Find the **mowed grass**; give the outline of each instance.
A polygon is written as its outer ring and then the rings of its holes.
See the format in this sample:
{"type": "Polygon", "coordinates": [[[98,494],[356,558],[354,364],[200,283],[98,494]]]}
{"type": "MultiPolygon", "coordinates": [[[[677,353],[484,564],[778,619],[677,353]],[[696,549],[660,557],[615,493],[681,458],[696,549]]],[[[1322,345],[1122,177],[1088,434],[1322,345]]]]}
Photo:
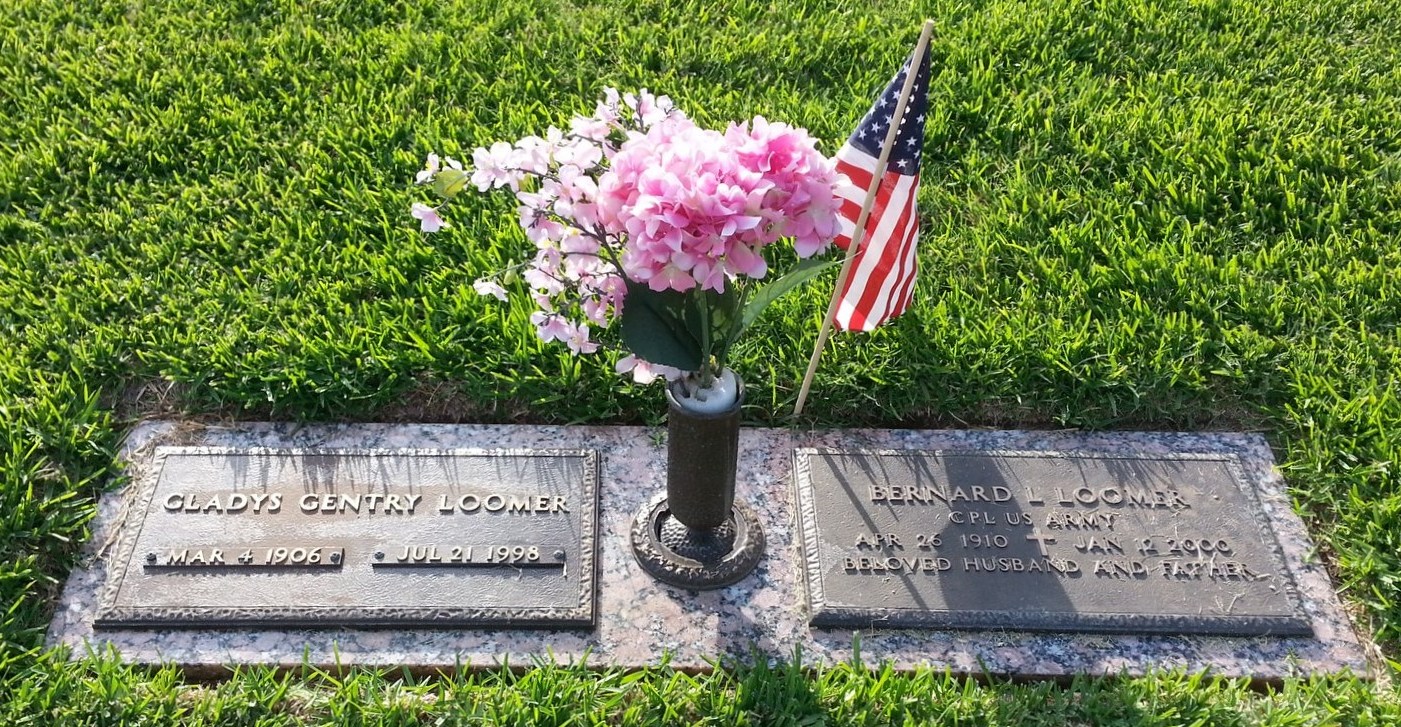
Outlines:
{"type": "MultiPolygon", "coordinates": [[[[660,392],[619,381],[607,360],[578,359],[534,339],[523,302],[502,306],[475,296],[470,282],[522,255],[509,201],[475,196],[455,205],[452,232],[424,239],[407,216],[413,175],[430,149],[467,158],[472,147],[537,132],[591,106],[604,85],[658,90],[710,126],[758,114],[809,128],[833,153],[915,39],[923,17],[934,18],[934,78],[924,166],[922,269],[914,310],[876,334],[838,337],[826,356],[802,425],[1255,429],[1269,436],[1296,502],[1357,619],[1392,658],[1401,635],[1401,403],[1397,394],[1401,357],[1401,43],[1392,2],[990,0],[986,2],[696,1],[306,2],[80,2],[13,0],[0,5],[0,693],[13,721],[150,722],[593,722],[988,723],[1382,723],[1399,718],[1395,694],[1346,679],[1291,684],[1269,697],[1183,676],[1031,686],[950,681],[941,676],[742,667],[695,679],[661,670],[634,675],[555,669],[420,682],[376,674],[279,676],[255,668],[219,685],[191,685],[172,672],[123,669],[100,657],[68,666],[41,643],[59,583],[77,559],[97,494],[121,483],[113,452],[132,418],[159,414],[248,419],[637,423],[661,420],[660,392]]],[[[776,305],[734,355],[750,386],[746,420],[755,425],[786,425],[829,287],[821,283],[776,305]]]]}

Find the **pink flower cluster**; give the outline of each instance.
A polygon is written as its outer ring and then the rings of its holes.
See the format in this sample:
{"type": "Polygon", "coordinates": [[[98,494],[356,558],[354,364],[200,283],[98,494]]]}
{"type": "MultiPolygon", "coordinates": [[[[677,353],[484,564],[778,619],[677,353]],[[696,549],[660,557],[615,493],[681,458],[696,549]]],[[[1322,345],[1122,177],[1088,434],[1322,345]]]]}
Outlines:
{"type": "Polygon", "coordinates": [[[838,229],[838,200],[832,191],[839,178],[833,162],[816,151],[815,142],[805,131],[756,117],[751,124],[731,126],[724,134],[700,128],[684,117],[675,115],[628,139],[612,158],[609,170],[598,179],[596,215],[607,231],[626,240],[620,262],[628,276],[654,290],[686,291],[698,285],[704,290],[724,292],[727,282],[741,275],[758,279],[768,274],[762,248],[788,236],[800,257],[808,257],[824,249],[838,229]]]}
{"type": "MultiPolygon", "coordinates": [[[[591,338],[593,328],[606,328],[621,309],[626,290],[618,265],[623,241],[600,223],[596,210],[597,178],[606,171],[607,160],[617,152],[616,140],[647,129],[669,117],[681,117],[666,96],[657,97],[643,90],[637,95],[621,95],[610,88],[591,117],[575,116],[567,132],[551,126],[543,137],[529,135],[513,144],[502,142],[474,150],[470,181],[480,191],[510,187],[518,202],[519,223],[537,250],[522,274],[538,310],[530,316],[541,340],[562,342],[577,354],[594,353],[600,345],[591,338]]],[[[479,281],[474,287],[479,293],[499,297],[500,286],[491,281],[479,281]]]]}
{"type": "MultiPolygon", "coordinates": [[[[453,159],[430,155],[418,182],[435,183],[440,175],[453,174],[482,191],[509,187],[518,202],[519,223],[536,250],[521,274],[537,307],[530,318],[542,340],[563,342],[575,353],[591,353],[600,348],[591,331],[607,328],[622,309],[627,289],[623,275],[654,290],[724,292],[728,283],[742,276],[757,279],[768,274],[762,249],[782,238],[791,238],[801,258],[822,251],[838,229],[836,186],[844,180],[805,131],[757,117],[750,123],[730,126],[724,133],[698,128],[664,96],[641,93],[621,95],[609,88],[591,116],[575,116],[566,132],[551,126],[543,137],[529,135],[513,144],[501,141],[474,151],[470,170],[453,159]]],[[[681,373],[628,356],[619,362],[619,371],[632,370],[638,380],[681,373]]],[[[415,203],[412,212],[426,233],[447,227],[435,208],[415,203]]],[[[475,283],[477,293],[503,298],[506,290],[493,279],[475,283]]]]}

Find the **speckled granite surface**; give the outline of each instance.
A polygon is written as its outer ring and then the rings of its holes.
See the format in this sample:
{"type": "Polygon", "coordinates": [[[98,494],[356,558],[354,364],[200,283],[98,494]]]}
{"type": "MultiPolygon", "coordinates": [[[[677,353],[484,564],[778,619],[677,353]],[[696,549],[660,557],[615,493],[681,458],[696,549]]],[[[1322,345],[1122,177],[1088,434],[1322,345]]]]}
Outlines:
{"type": "Polygon", "coordinates": [[[680,669],[707,669],[719,658],[749,659],[757,650],[776,660],[791,659],[796,649],[810,665],[851,661],[854,647],[866,663],[892,662],[897,668],[930,665],[963,673],[1055,677],[1077,674],[1138,674],[1154,668],[1181,668],[1269,680],[1311,673],[1369,670],[1363,652],[1322,567],[1311,559],[1312,546],[1300,521],[1292,512],[1266,442],[1257,435],[1229,433],[1076,433],[1041,431],[866,430],[812,431],[744,428],[741,436],[738,495],[757,510],[768,539],[768,550],[756,574],[724,590],[694,593],[658,584],[643,572],[631,555],[627,534],[635,512],[650,495],[665,489],[662,430],[633,427],[584,427],[453,425],[295,425],[243,424],[232,428],[149,422],[130,434],[125,455],[138,482],[156,444],[255,447],[589,448],[601,452],[599,621],[595,630],[354,630],[341,628],[265,630],[93,630],[92,622],[123,507],[123,494],[113,493],[102,499],[86,564],[71,574],[48,635],[51,642],[83,650],[111,645],[131,662],[174,662],[198,671],[239,664],[298,664],[408,666],[427,669],[526,663],[550,655],[563,664],[585,659],[592,665],[645,666],[668,661],[680,669]],[[1043,634],[1008,631],[947,631],[928,629],[818,629],[808,626],[791,485],[792,450],[798,446],[885,449],[981,449],[1153,454],[1188,453],[1237,453],[1279,540],[1313,626],[1314,638],[1259,638],[1043,634]]]}

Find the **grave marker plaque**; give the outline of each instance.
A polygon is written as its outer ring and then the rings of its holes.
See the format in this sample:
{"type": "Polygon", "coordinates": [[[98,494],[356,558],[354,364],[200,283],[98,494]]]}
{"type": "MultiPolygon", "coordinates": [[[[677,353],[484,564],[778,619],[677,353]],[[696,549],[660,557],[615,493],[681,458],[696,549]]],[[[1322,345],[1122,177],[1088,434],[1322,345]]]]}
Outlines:
{"type": "Polygon", "coordinates": [[[316,627],[592,627],[595,619],[598,454],[590,450],[492,450],[252,449],[205,447],[160,447],[128,510],[95,623],[97,627],[311,626],[316,627]]]}
{"type": "Polygon", "coordinates": [[[1250,635],[1307,635],[1311,633],[1282,553],[1234,456],[1184,454],[1134,456],[1047,452],[843,450],[801,449],[795,451],[794,476],[811,623],[817,626],[962,628],[1091,632],[1250,635]]]}

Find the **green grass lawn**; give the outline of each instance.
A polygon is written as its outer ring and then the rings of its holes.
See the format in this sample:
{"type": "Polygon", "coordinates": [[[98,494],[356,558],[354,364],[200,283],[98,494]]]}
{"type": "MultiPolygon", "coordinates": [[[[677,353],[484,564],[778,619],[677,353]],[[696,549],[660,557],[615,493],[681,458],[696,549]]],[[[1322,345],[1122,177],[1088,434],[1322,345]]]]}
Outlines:
{"type": "MultiPolygon", "coordinates": [[[[922,274],[913,311],[877,333],[839,337],[826,356],[802,423],[820,426],[961,426],[1259,430],[1265,433],[1345,601],[1383,653],[1396,657],[1401,623],[1401,44],[1396,3],[1364,0],[1043,0],[911,3],[880,0],[500,0],[218,0],[95,2],[11,0],[0,4],[0,716],[15,724],[238,723],[909,723],[1384,724],[1401,720],[1396,690],[1344,678],[1292,683],[1271,694],[1181,675],[1034,685],[980,684],[939,675],[739,666],[699,678],[660,670],[631,674],[553,668],[428,680],[365,672],[281,674],[251,668],[220,684],[189,683],[173,671],[124,668],[101,656],[73,663],[41,647],[56,591],[79,554],[98,493],[121,484],[113,452],[132,420],[148,416],[302,420],[654,423],[662,416],[660,391],[622,383],[607,360],[578,359],[535,340],[524,301],[501,307],[472,293],[472,280],[521,256],[512,207],[501,196],[461,198],[449,233],[424,239],[408,216],[414,174],[430,149],[466,158],[472,147],[561,125],[609,86],[663,91],[706,126],[760,114],[808,128],[833,153],[915,40],[923,17],[934,18],[932,108],[924,155],[922,274]]],[[[747,422],[786,425],[830,284],[820,283],[778,303],[733,355],[749,386],[747,422]]]]}

